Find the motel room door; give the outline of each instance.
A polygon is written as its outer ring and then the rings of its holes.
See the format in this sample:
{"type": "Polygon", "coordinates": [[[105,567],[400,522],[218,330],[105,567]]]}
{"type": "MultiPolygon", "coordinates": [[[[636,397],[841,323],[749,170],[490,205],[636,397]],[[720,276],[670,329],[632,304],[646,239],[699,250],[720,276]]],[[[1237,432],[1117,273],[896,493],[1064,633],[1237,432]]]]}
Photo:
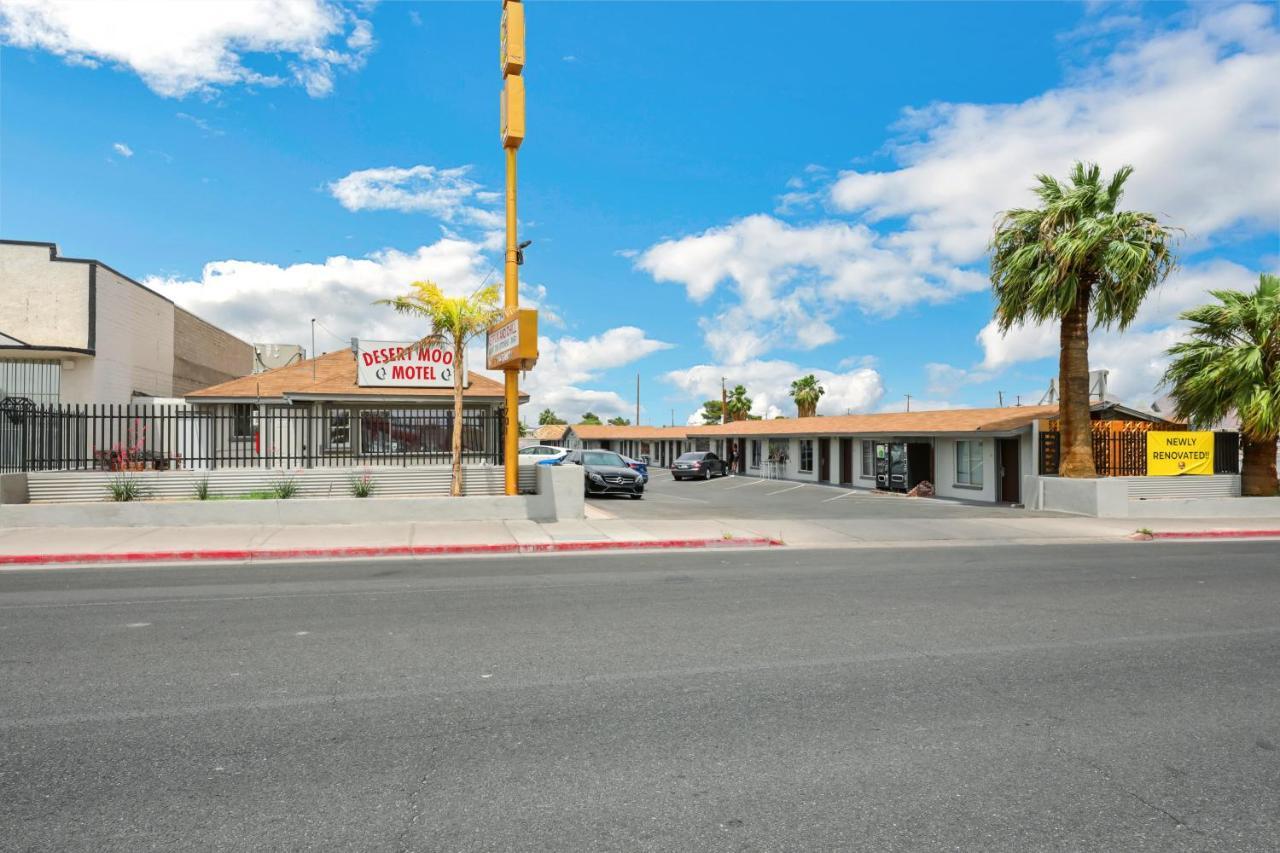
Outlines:
{"type": "Polygon", "coordinates": [[[853,481],[853,439],[849,438],[839,438],[840,466],[840,478],[839,483],[842,485],[852,485],[853,481]]]}
{"type": "Polygon", "coordinates": [[[830,438],[818,438],[818,478],[820,482],[829,482],[831,478],[830,475],[830,448],[831,442],[830,438]]]}
{"type": "Polygon", "coordinates": [[[999,491],[998,500],[1003,502],[1020,503],[1020,438],[1015,438],[997,439],[997,452],[999,463],[999,491]]]}

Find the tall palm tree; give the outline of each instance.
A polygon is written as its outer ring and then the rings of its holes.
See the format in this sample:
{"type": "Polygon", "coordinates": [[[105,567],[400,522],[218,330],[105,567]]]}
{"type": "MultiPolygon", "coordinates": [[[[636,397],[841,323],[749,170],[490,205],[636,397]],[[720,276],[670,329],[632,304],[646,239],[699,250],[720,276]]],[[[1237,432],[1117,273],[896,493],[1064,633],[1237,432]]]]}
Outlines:
{"type": "Polygon", "coordinates": [[[562,425],[568,422],[558,417],[554,411],[549,408],[545,408],[539,415],[539,425],[562,425]]]}
{"type": "Polygon", "coordinates": [[[1280,434],[1280,277],[1263,273],[1254,292],[1224,290],[1210,291],[1217,302],[1184,312],[1181,317],[1191,323],[1189,338],[1168,350],[1173,359],[1163,378],[1170,386],[1177,413],[1196,424],[1211,425],[1234,411],[1238,416],[1244,440],[1244,465],[1242,473],[1242,493],[1246,495],[1276,495],[1279,490],[1276,465],[1277,438],[1280,434]]]}
{"type": "Polygon", "coordinates": [[[1133,168],[1124,165],[1105,183],[1097,165],[1076,162],[1066,185],[1048,175],[1038,175],[1040,207],[1005,211],[997,218],[992,241],[991,278],[997,306],[994,316],[1002,333],[1022,322],[1060,321],[1059,418],[1061,433],[1060,476],[1071,477],[1096,477],[1092,448],[1088,380],[1088,352],[1090,317],[1093,326],[1126,328],[1133,321],[1145,296],[1173,270],[1176,262],[1172,249],[1173,235],[1153,214],[1116,209],[1133,168]]]}
{"type": "Polygon", "coordinates": [[[809,374],[791,383],[790,395],[794,400],[797,407],[798,417],[812,417],[816,415],[816,407],[825,390],[813,374],[809,374]]]}
{"type": "MultiPolygon", "coordinates": [[[[453,355],[453,424],[451,442],[451,496],[461,496],[463,492],[462,463],[464,356],[466,343],[485,332],[503,314],[498,305],[498,290],[496,286],[485,287],[470,296],[449,297],[432,281],[414,281],[409,293],[390,299],[378,300],[376,304],[390,305],[398,312],[424,319],[430,324],[431,331],[414,346],[433,346],[443,344],[451,346],[453,355]]],[[[506,412],[507,417],[517,417],[517,412],[506,412]]]]}
{"type": "Polygon", "coordinates": [[[752,406],[752,399],[748,397],[745,387],[737,384],[727,396],[725,406],[725,413],[729,421],[738,421],[747,420],[752,406]]]}

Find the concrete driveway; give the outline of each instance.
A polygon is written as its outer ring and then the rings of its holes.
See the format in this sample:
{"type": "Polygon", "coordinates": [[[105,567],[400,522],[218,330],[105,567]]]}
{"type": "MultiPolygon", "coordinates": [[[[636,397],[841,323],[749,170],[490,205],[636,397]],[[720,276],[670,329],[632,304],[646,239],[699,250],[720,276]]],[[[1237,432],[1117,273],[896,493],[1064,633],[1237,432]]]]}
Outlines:
{"type": "Polygon", "coordinates": [[[931,519],[1002,518],[1044,515],[1010,507],[939,499],[921,499],[836,486],[742,476],[718,478],[708,481],[674,481],[667,470],[650,468],[651,478],[642,501],[609,497],[588,499],[588,506],[620,518],[651,519],[721,518],[810,520],[817,519],[931,519]]]}

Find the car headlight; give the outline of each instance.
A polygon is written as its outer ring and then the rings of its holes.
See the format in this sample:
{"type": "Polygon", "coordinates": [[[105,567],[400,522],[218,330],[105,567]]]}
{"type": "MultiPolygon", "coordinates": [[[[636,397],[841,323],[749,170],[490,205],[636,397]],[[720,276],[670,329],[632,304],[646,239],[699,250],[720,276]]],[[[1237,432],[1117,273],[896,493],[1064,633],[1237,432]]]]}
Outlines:
{"type": "Polygon", "coordinates": [[[593,472],[589,472],[588,475],[591,480],[598,483],[603,483],[603,478],[600,474],[593,472]]]}

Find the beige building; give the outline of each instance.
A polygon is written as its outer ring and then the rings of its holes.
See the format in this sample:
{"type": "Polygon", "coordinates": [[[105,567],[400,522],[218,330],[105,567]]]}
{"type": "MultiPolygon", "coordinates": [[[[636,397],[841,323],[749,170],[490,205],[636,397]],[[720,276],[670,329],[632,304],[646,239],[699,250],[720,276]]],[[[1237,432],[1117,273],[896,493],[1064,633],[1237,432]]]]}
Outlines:
{"type": "Polygon", "coordinates": [[[254,367],[254,347],[176,306],[173,302],[97,260],[60,257],[54,243],[0,240],[0,397],[22,397],[39,404],[68,403],[124,403],[149,398],[179,398],[192,391],[251,373],[254,367]]]}

